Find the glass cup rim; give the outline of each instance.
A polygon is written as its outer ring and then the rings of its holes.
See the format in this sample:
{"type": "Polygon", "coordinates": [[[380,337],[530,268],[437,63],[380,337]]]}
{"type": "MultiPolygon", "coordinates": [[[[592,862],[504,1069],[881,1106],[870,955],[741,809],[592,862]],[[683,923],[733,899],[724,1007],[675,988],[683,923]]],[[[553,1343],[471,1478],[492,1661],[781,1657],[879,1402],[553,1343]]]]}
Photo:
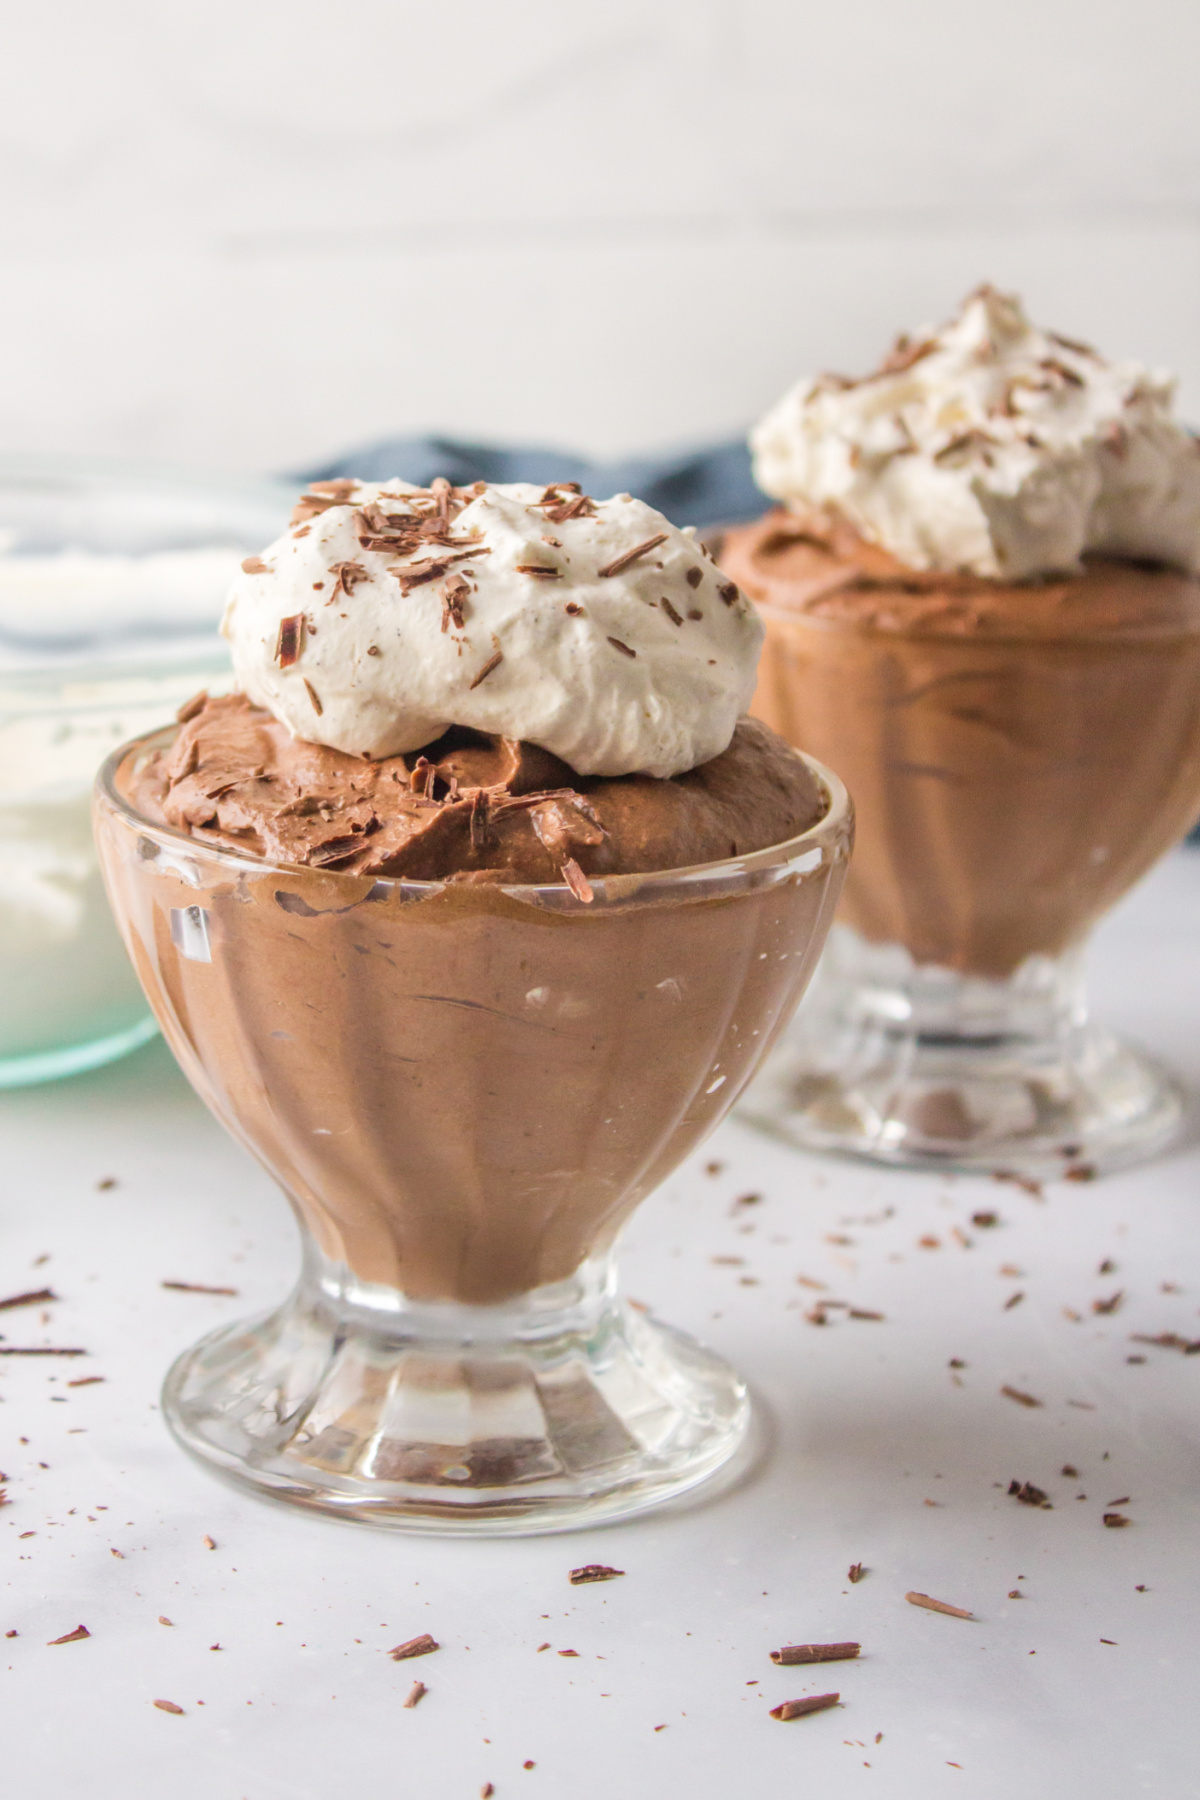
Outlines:
{"type": "MultiPolygon", "coordinates": [[[[588,878],[596,898],[620,902],[649,888],[696,884],[776,870],[785,874],[794,863],[815,854],[814,869],[851,836],[855,809],[848,791],[836,773],[808,753],[789,745],[818,781],[830,802],[823,816],[803,832],[787,840],[742,855],[676,868],[588,878]]],[[[348,871],[312,869],[309,865],[288,863],[216,844],[142,815],[116,788],[116,772],[133,753],[148,750],[180,729],[173,722],[130,740],[110,753],[98,770],[94,791],[97,800],[104,799],[130,826],[243,874],[272,875],[359,883],[369,879],[384,889],[432,895],[451,885],[449,877],[423,881],[404,876],[365,876],[348,871]]],[[[591,908],[562,883],[500,882],[488,885],[508,895],[543,904],[562,904],[565,896],[584,913],[591,908]]]]}

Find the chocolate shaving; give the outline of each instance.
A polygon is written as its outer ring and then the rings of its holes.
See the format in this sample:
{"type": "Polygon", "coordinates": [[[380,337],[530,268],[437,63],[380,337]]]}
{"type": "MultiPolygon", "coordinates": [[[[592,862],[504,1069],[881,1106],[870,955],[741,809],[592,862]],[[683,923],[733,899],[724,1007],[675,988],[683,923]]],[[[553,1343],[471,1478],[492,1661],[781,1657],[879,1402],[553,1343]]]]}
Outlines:
{"type": "Polygon", "coordinates": [[[787,1721],[833,1707],[839,1703],[840,1697],[839,1693],[828,1693],[784,1702],[769,1711],[771,1718],[783,1721],[787,1721]]]}
{"type": "Polygon", "coordinates": [[[848,1578],[851,1584],[856,1584],[862,1580],[866,1572],[864,1566],[861,1562],[856,1562],[849,1567],[848,1574],[848,1578]]]}
{"type": "Polygon", "coordinates": [[[153,1700],[154,1707],[167,1713],[183,1717],[184,1709],[173,1701],[162,1699],[153,1700]]]}
{"type": "Polygon", "coordinates": [[[470,690],[474,690],[484,682],[487,678],[500,664],[503,660],[503,652],[497,649],[492,656],[484,665],[469,684],[470,690]]]}
{"type": "Polygon", "coordinates": [[[583,494],[578,483],[557,483],[547,487],[536,505],[545,510],[548,522],[561,523],[574,518],[596,516],[595,502],[588,496],[583,494]]]}
{"type": "Polygon", "coordinates": [[[72,1631],[54,1640],[47,1641],[51,1647],[83,1640],[90,1638],[91,1634],[84,1625],[80,1624],[72,1631]]]}
{"type": "Polygon", "coordinates": [[[613,1579],[624,1575],[625,1571],[607,1565],[595,1564],[587,1564],[570,1571],[569,1580],[571,1585],[581,1585],[613,1579]]]}
{"type": "Polygon", "coordinates": [[[27,1305],[56,1302],[58,1297],[51,1288],[45,1287],[39,1290],[33,1290],[13,1295],[0,1301],[0,1311],[10,1310],[27,1305]]]}
{"type": "Polygon", "coordinates": [[[1097,1298],[1092,1303],[1092,1310],[1094,1314],[1103,1315],[1113,1314],[1119,1310],[1124,1298],[1124,1290],[1118,1290],[1106,1298],[1097,1298]]]}
{"type": "Polygon", "coordinates": [[[392,1660],[399,1661],[429,1654],[438,1650],[441,1646],[428,1632],[398,1645],[386,1653],[392,1660]]]}
{"type": "Polygon", "coordinates": [[[315,713],[319,716],[323,713],[323,706],[317,694],[310,681],[306,678],[301,678],[315,713]]]}
{"type": "Polygon", "coordinates": [[[240,565],[243,572],[253,575],[271,573],[269,565],[259,556],[250,556],[243,560],[240,565]]]}
{"type": "Polygon", "coordinates": [[[910,339],[907,334],[901,333],[875,373],[880,376],[904,372],[937,349],[936,339],[910,339]]]}
{"type": "Polygon", "coordinates": [[[954,1617],[970,1620],[974,1618],[974,1614],[968,1610],[956,1607],[915,1591],[909,1591],[905,1596],[907,1602],[921,1608],[954,1617]]]}
{"type": "Polygon", "coordinates": [[[547,580],[556,580],[561,578],[561,570],[556,567],[543,565],[525,564],[523,565],[515,565],[515,572],[547,580]]]}
{"type": "Polygon", "coordinates": [[[414,1708],[428,1691],[426,1685],[420,1681],[415,1681],[402,1704],[405,1709],[414,1708]]]}
{"type": "Polygon", "coordinates": [[[697,565],[693,565],[687,569],[685,576],[685,580],[690,587],[694,589],[699,587],[703,579],[703,570],[697,565]]]}
{"type": "Polygon", "coordinates": [[[470,585],[462,575],[456,574],[447,582],[442,594],[442,609],[441,630],[444,634],[452,624],[457,631],[463,628],[465,621],[465,604],[471,593],[470,585]]]}
{"type": "Polygon", "coordinates": [[[89,1385],[100,1384],[104,1382],[106,1378],[94,1375],[91,1375],[86,1377],[76,1378],[67,1381],[66,1386],[70,1388],[78,1388],[89,1385]]]}
{"type": "Polygon", "coordinates": [[[0,1356],[61,1356],[74,1357],[88,1354],[86,1350],[81,1348],[35,1347],[19,1347],[0,1345],[0,1356]]]}
{"type": "Polygon", "coordinates": [[[415,587],[424,585],[445,575],[453,564],[491,553],[487,546],[477,546],[407,568],[393,568],[392,572],[400,584],[402,592],[406,595],[415,587]]]}
{"type": "Polygon", "coordinates": [[[719,595],[728,608],[733,606],[739,597],[739,589],[735,583],[729,583],[721,584],[718,588],[719,595]]]}
{"type": "Polygon", "coordinates": [[[351,598],[355,586],[370,579],[369,571],[361,564],[352,560],[345,560],[330,566],[330,572],[335,578],[333,591],[326,603],[328,605],[333,603],[339,593],[347,598],[351,598]]]}
{"type": "Polygon", "coordinates": [[[1132,1522],[1126,1515],[1113,1511],[1106,1511],[1103,1515],[1103,1525],[1108,1528],[1121,1528],[1129,1526],[1132,1522]]]}
{"type": "Polygon", "coordinates": [[[667,533],[660,533],[633,548],[597,570],[597,575],[602,578],[614,576],[621,573],[639,559],[667,539],[667,533]]]}
{"type": "Polygon", "coordinates": [[[1015,1477],[1010,1483],[1008,1494],[1024,1504],[1044,1509],[1052,1509],[1046,1492],[1027,1480],[1019,1482],[1015,1477]]]}
{"type": "Polygon", "coordinates": [[[784,1666],[830,1662],[853,1659],[859,1656],[861,1645],[857,1642],[836,1642],[823,1644],[804,1644],[785,1646],[769,1655],[773,1663],[784,1666]]]}
{"type": "Polygon", "coordinates": [[[669,599],[664,596],[660,601],[661,607],[673,624],[680,628],[683,623],[683,617],[675,608],[669,599]]]}
{"type": "Polygon", "coordinates": [[[610,636],[606,639],[613,647],[626,656],[630,658],[635,658],[638,653],[622,641],[610,636]]]}
{"type": "Polygon", "coordinates": [[[281,669],[293,666],[299,659],[303,651],[306,625],[305,615],[298,614],[281,619],[275,649],[275,659],[281,669]]]}
{"type": "Polygon", "coordinates": [[[233,1297],[238,1295],[239,1290],[234,1287],[226,1286],[216,1286],[172,1280],[163,1280],[160,1285],[165,1289],[184,1292],[233,1297]]]}
{"type": "Polygon", "coordinates": [[[1002,1395],[1026,1407],[1031,1408],[1041,1407],[1044,1402],[1031,1395],[1006,1384],[999,1390],[1002,1395]]]}
{"type": "Polygon", "coordinates": [[[1200,1354],[1200,1339],[1189,1340],[1174,1332],[1163,1332],[1156,1335],[1135,1333],[1130,1335],[1130,1341],[1166,1348],[1176,1349],[1187,1355],[1200,1354]]]}
{"type": "Polygon", "coordinates": [[[469,835],[472,849],[481,850],[486,846],[490,833],[490,800],[486,789],[479,789],[472,795],[469,819],[469,835]]]}
{"type": "MultiPolygon", "coordinates": [[[[567,857],[561,865],[562,878],[571,891],[581,903],[588,904],[594,900],[594,892],[580,866],[574,858],[567,857]]],[[[573,1574],[571,1580],[575,1579],[573,1574]]]]}
{"type": "Polygon", "coordinates": [[[568,602],[564,609],[570,616],[582,616],[584,612],[583,607],[574,602],[568,602]]]}

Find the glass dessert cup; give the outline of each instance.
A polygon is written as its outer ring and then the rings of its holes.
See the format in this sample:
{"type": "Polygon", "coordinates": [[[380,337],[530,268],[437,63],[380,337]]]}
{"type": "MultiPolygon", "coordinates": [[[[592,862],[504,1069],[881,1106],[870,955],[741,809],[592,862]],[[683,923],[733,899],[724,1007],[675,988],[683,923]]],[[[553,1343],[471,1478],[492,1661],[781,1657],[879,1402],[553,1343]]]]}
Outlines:
{"type": "Polygon", "coordinates": [[[109,759],[96,785],[95,830],[112,907],[152,1008],[185,1073],[217,1117],[279,1180],[298,1219],[304,1254],[297,1288],[276,1312],[214,1333],[179,1358],[164,1385],[164,1414],[183,1447],[238,1484],[296,1505],[415,1531],[531,1534],[626,1516],[696,1486],[733,1457],[747,1430],[750,1404],[739,1376],[696,1342],[617,1301],[612,1250],[625,1217],[724,1116],[797,1004],[819,954],[841,887],[853,835],[850,804],[838,778],[812,764],[831,800],[824,819],[793,841],[740,858],[668,873],[599,879],[586,906],[568,888],[380,880],[273,864],[146,822],[123,797],[119,771],[171,741],[159,732],[109,759]]]}
{"type": "Polygon", "coordinates": [[[1182,1120],[1181,1095],[1166,1072],[1090,1019],[1083,977],[1083,946],[1092,925],[1188,828],[1200,807],[1200,630],[1194,585],[1181,577],[1156,621],[1109,632],[1045,618],[1045,605],[1031,592],[1029,626],[976,635],[886,629],[759,604],[768,632],[753,711],[793,743],[800,739],[840,769],[856,797],[859,836],[838,919],[807,1002],[741,1109],[748,1118],[799,1146],[899,1164],[1017,1169],[1043,1177],[1082,1165],[1110,1167],[1142,1159],[1168,1144],[1182,1120]]]}

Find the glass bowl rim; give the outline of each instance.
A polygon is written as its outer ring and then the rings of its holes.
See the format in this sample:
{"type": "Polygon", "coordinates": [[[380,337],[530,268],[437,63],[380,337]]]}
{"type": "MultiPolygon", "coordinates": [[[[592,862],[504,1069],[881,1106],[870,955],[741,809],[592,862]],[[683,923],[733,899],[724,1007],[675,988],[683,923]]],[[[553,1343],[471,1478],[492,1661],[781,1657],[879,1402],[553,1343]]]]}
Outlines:
{"type": "MultiPolygon", "coordinates": [[[[789,745],[819,782],[830,803],[821,818],[797,836],[746,854],[677,868],[587,878],[596,897],[618,902],[644,892],[647,887],[691,884],[769,872],[788,873],[794,863],[817,852],[812,870],[850,851],[854,818],[853,802],[842,780],[830,769],[809,754],[789,745]]],[[[340,870],[317,870],[307,865],[282,862],[213,843],[141,815],[116,788],[116,773],[130,755],[150,748],[180,728],[173,723],[135,737],[111,752],[98,769],[94,789],[96,802],[103,800],[131,827],[185,849],[189,855],[208,857],[241,873],[354,882],[372,881],[380,888],[431,895],[456,884],[448,877],[424,881],[403,876],[366,876],[340,870]]],[[[566,895],[585,913],[590,908],[562,882],[538,884],[500,881],[488,886],[506,894],[559,904],[566,895]]]]}

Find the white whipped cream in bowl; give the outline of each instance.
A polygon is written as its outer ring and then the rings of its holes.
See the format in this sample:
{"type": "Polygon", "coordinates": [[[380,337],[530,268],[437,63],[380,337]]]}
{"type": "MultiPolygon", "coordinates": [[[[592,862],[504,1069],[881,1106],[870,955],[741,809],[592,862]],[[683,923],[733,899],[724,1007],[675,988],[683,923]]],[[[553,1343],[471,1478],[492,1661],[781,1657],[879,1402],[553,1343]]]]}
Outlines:
{"type": "Polygon", "coordinates": [[[158,724],[201,685],[229,684],[229,658],[217,631],[224,595],[247,547],[278,527],[294,492],[274,483],[182,476],[143,467],[46,459],[0,458],[0,1088],[53,1078],[98,1065],[145,1041],[155,1029],[109,911],[93,844],[89,808],[95,771],[117,744],[158,724]]]}
{"type": "Polygon", "coordinates": [[[754,608],[707,556],[692,534],[629,495],[596,501],[571,487],[516,484],[420,490],[398,481],[378,483],[320,483],[299,503],[292,527],[260,555],[247,558],[229,596],[224,625],[239,686],[302,738],[353,754],[377,757],[417,750],[454,725],[534,743],[554,753],[581,775],[677,775],[722,753],[752,698],[764,629],[754,608]]]}
{"type": "Polygon", "coordinates": [[[1173,415],[1174,382],[1134,361],[1109,362],[1090,346],[1034,326],[1017,298],[986,286],[973,293],[950,323],[901,338],[877,371],[858,380],[829,374],[801,380],[772,408],[750,435],[756,479],[764,491],[793,510],[834,513],[911,567],[1015,580],[1076,570],[1087,551],[1155,561],[1200,572],[1200,445],[1173,415]]]}

